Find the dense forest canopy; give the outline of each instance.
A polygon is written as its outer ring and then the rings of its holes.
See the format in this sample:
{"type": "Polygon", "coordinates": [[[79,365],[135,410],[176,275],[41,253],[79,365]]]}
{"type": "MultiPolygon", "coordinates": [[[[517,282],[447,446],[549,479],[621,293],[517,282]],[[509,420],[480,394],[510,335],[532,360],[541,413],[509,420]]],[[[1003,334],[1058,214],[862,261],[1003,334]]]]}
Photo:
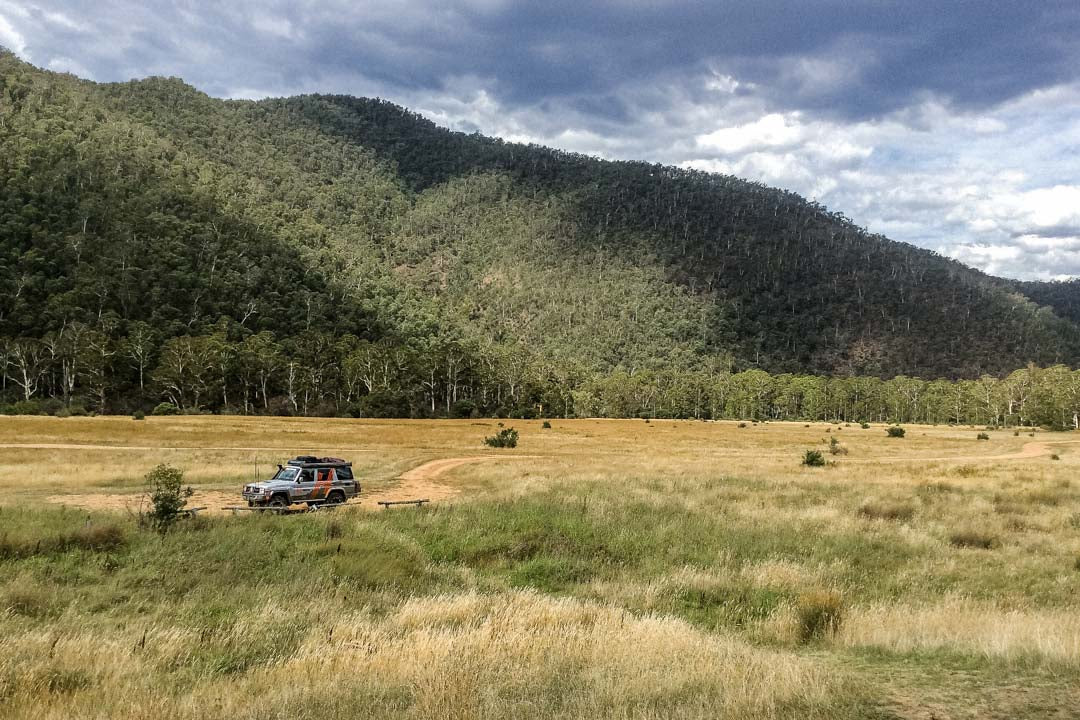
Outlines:
{"type": "MultiPolygon", "coordinates": [[[[732,177],[637,162],[614,162],[446,130],[387,101],[316,95],[256,102],[215,100],[172,77],[103,85],[40,70],[0,51],[0,404],[127,411],[167,402],[188,411],[414,415],[486,413],[801,417],[805,403],[741,405],[728,403],[727,378],[857,383],[898,376],[982,382],[1026,366],[1075,365],[1080,352],[1080,294],[1075,283],[1020,283],[993,278],[930,252],[865,232],[843,216],[790,193],[732,177]]],[[[900,414],[872,403],[824,410],[831,418],[859,419],[900,414]]],[[[979,411],[995,423],[1020,414],[979,411]]],[[[952,420],[973,416],[953,402],[952,420]]]]}

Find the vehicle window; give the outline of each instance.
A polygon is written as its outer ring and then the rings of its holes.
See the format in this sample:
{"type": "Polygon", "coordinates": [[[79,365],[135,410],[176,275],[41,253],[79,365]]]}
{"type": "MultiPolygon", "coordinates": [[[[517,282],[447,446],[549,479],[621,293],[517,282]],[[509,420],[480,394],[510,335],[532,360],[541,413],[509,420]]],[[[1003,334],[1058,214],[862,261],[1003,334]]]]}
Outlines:
{"type": "Polygon", "coordinates": [[[284,467],[277,472],[273,479],[292,481],[296,478],[299,471],[298,468],[292,467],[284,467]]]}
{"type": "Polygon", "coordinates": [[[318,471],[318,482],[323,483],[332,482],[332,477],[333,469],[322,469],[318,471]]]}
{"type": "Polygon", "coordinates": [[[337,475],[339,480],[353,480],[353,475],[351,467],[338,467],[337,470],[337,475]]]}
{"type": "Polygon", "coordinates": [[[301,470],[301,477],[300,481],[305,483],[314,481],[314,472],[311,468],[301,470]]]}

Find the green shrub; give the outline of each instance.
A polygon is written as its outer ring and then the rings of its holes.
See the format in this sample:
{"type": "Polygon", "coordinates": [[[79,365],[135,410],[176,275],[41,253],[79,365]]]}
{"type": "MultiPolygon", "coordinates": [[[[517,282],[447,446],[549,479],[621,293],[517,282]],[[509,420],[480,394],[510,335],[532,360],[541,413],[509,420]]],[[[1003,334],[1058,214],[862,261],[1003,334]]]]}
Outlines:
{"type": "Polygon", "coordinates": [[[1001,541],[997,536],[985,531],[977,529],[968,529],[954,532],[949,537],[949,541],[950,545],[960,548],[989,549],[995,549],[1001,546],[1001,541]]]}
{"type": "Polygon", "coordinates": [[[866,422],[863,422],[859,424],[862,429],[868,429],[870,428],[870,424],[866,422]]]}
{"type": "Polygon", "coordinates": [[[747,423],[743,422],[738,423],[738,425],[739,428],[745,428],[747,427],[747,423]]]}
{"type": "Polygon", "coordinates": [[[146,475],[146,495],[149,499],[150,509],[144,521],[159,532],[167,532],[179,517],[189,497],[194,493],[191,487],[183,488],[183,470],[161,463],[146,475]]]}
{"type": "Polygon", "coordinates": [[[816,450],[807,450],[804,455],[802,462],[803,466],[816,467],[826,466],[825,458],[821,452],[816,450]]]}
{"type": "Polygon", "coordinates": [[[145,420],[145,414],[142,410],[138,410],[133,413],[133,420],[145,420]]]}
{"type": "Polygon", "coordinates": [[[891,426],[885,429],[888,437],[900,438],[904,437],[906,433],[905,429],[899,426],[891,426]]]}
{"type": "Polygon", "coordinates": [[[550,421],[544,420],[542,424],[542,429],[551,429],[552,427],[550,421]]]}
{"type": "Polygon", "coordinates": [[[496,435],[487,437],[484,442],[489,446],[495,448],[515,448],[517,445],[519,434],[516,430],[512,428],[505,428],[496,435]]]}
{"type": "Polygon", "coordinates": [[[832,455],[845,455],[848,453],[848,449],[840,443],[836,437],[832,437],[830,440],[829,450],[832,455]]]}
{"type": "Polygon", "coordinates": [[[466,418],[475,417],[477,413],[476,403],[468,399],[461,399],[456,401],[451,406],[449,415],[453,418],[466,418]]]}
{"type": "Polygon", "coordinates": [[[977,440],[989,440],[990,438],[989,434],[988,434],[984,432],[981,432],[977,434],[977,440]]]}
{"type": "Polygon", "coordinates": [[[151,414],[156,416],[177,415],[181,413],[178,407],[172,403],[168,402],[159,403],[153,410],[151,414]]]}
{"type": "Polygon", "coordinates": [[[21,400],[12,404],[10,407],[11,414],[16,415],[35,415],[42,414],[41,405],[37,400],[21,400]]]}
{"type": "Polygon", "coordinates": [[[796,606],[796,611],[798,622],[799,637],[803,642],[821,638],[827,635],[833,634],[839,629],[843,616],[843,600],[839,592],[833,591],[813,591],[799,596],[796,606]]]}

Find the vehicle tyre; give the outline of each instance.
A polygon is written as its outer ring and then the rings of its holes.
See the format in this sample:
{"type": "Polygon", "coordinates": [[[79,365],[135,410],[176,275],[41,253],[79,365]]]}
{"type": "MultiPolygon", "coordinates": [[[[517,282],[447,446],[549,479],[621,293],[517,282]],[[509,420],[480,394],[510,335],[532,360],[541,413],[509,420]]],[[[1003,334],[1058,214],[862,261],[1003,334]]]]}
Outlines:
{"type": "Polygon", "coordinates": [[[326,504],[333,505],[341,504],[345,502],[345,498],[344,493],[339,490],[330,492],[326,499],[326,504]]]}
{"type": "Polygon", "coordinates": [[[271,498],[271,499],[268,503],[268,507],[273,508],[273,512],[276,514],[280,514],[284,513],[290,504],[288,500],[284,496],[278,495],[271,498]]]}

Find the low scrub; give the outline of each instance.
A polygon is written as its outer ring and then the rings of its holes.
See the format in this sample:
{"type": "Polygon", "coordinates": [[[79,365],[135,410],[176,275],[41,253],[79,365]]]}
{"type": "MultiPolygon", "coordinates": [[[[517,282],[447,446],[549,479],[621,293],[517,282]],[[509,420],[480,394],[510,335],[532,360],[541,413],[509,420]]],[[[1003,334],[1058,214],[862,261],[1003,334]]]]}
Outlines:
{"type": "Polygon", "coordinates": [[[832,437],[829,444],[829,452],[834,455],[848,455],[848,448],[839,442],[838,438],[832,437]]]}
{"type": "Polygon", "coordinates": [[[194,492],[191,487],[183,487],[183,471],[166,464],[160,464],[149,472],[145,477],[146,485],[145,495],[149,501],[150,510],[140,520],[161,533],[167,532],[180,517],[187,500],[194,492]]]}
{"type": "Polygon", "coordinates": [[[908,522],[914,518],[916,511],[914,506],[906,503],[881,501],[864,503],[858,510],[858,514],[866,519],[902,522],[908,522]]]}
{"type": "Polygon", "coordinates": [[[822,467],[826,465],[825,459],[822,453],[816,450],[807,450],[802,460],[802,465],[810,467],[822,467]]]}
{"type": "Polygon", "coordinates": [[[1002,544],[998,536],[983,530],[973,528],[954,532],[949,537],[949,542],[953,547],[975,549],[985,549],[987,550],[999,548],[1002,544]]]}
{"type": "Polygon", "coordinates": [[[180,414],[180,409],[175,404],[167,402],[162,402],[155,407],[152,411],[152,415],[159,416],[177,415],[180,414]]]}
{"type": "Polygon", "coordinates": [[[989,440],[990,438],[989,434],[988,434],[984,432],[981,432],[977,434],[977,440],[989,440]]]}
{"type": "Polygon", "coordinates": [[[502,429],[500,432],[493,436],[486,437],[484,442],[489,446],[495,448],[514,448],[517,446],[519,435],[518,431],[511,427],[502,429]]]}
{"type": "Polygon", "coordinates": [[[888,437],[897,438],[902,438],[905,436],[906,432],[904,428],[899,426],[891,426],[885,429],[888,437]]]}
{"type": "Polygon", "coordinates": [[[843,600],[840,592],[828,590],[821,590],[802,594],[797,601],[796,610],[799,638],[804,642],[819,639],[837,633],[843,618],[843,600]]]}

